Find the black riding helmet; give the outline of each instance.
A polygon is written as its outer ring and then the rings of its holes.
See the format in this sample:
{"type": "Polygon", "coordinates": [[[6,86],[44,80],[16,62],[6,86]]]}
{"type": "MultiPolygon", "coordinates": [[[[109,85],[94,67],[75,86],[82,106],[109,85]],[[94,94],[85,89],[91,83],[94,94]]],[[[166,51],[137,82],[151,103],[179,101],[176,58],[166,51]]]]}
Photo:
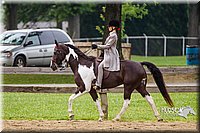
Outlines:
{"type": "Polygon", "coordinates": [[[120,26],[120,24],[118,20],[112,20],[110,21],[108,26],[113,26],[117,28],[121,27],[120,26]]]}

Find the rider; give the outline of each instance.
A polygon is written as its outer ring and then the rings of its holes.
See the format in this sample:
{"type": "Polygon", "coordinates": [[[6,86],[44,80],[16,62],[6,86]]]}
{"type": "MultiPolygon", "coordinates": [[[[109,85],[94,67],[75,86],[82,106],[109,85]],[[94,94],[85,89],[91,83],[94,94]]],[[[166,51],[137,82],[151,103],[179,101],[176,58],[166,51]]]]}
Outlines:
{"type": "Polygon", "coordinates": [[[119,24],[120,26],[119,21],[115,20],[111,20],[109,23],[108,28],[109,32],[109,36],[106,38],[105,45],[102,45],[92,44],[92,49],[100,49],[104,50],[104,57],[103,61],[99,64],[98,69],[98,75],[96,85],[96,89],[100,89],[102,84],[103,74],[103,68],[109,71],[119,71],[120,69],[120,63],[119,54],[116,48],[118,38],[117,35],[117,31],[120,29],[119,24]]]}

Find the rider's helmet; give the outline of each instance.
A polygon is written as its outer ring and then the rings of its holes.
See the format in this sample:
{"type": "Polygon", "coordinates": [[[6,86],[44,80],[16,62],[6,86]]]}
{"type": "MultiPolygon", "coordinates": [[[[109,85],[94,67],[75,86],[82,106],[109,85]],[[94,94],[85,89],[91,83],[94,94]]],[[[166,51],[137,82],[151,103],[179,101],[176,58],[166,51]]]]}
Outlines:
{"type": "Polygon", "coordinates": [[[112,20],[110,21],[108,26],[113,26],[117,28],[121,27],[120,26],[120,24],[118,20],[112,20]]]}

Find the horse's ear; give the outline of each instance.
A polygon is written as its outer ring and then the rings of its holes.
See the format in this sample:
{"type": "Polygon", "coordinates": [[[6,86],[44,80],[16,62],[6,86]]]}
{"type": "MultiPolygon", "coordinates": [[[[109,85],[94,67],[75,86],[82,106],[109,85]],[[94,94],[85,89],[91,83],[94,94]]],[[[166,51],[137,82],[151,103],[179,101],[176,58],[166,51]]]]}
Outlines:
{"type": "Polygon", "coordinates": [[[56,39],[55,41],[56,47],[58,47],[58,43],[56,39]]]}

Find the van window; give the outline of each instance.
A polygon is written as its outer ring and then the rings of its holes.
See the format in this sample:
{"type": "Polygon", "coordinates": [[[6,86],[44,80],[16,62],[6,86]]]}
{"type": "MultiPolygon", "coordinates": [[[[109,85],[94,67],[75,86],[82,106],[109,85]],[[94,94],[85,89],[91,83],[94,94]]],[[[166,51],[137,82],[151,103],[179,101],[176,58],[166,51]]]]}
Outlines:
{"type": "Polygon", "coordinates": [[[30,33],[28,37],[27,38],[26,43],[30,42],[31,40],[33,44],[31,44],[31,46],[35,45],[33,46],[37,45],[41,44],[40,43],[38,35],[33,33],[30,33]]]}
{"type": "Polygon", "coordinates": [[[21,45],[21,44],[24,40],[25,37],[27,33],[25,32],[13,32],[7,31],[9,32],[4,32],[4,33],[0,35],[0,43],[4,45],[21,45]]]}
{"type": "Polygon", "coordinates": [[[58,41],[56,42],[63,43],[70,42],[69,38],[63,33],[59,31],[53,31],[53,33],[55,37],[55,39],[58,41]]]}
{"type": "Polygon", "coordinates": [[[50,44],[54,44],[55,42],[55,40],[52,32],[50,31],[42,31],[44,32],[40,32],[39,37],[41,41],[42,46],[43,45],[50,44]]]}

